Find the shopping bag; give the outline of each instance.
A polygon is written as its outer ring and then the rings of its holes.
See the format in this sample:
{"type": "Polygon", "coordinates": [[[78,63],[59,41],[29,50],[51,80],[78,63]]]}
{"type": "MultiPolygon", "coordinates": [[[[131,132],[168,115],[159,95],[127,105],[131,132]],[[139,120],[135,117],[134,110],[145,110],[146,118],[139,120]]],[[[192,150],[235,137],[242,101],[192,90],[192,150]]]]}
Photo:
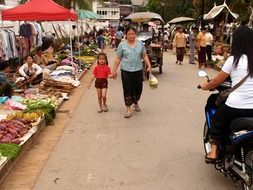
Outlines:
{"type": "Polygon", "coordinates": [[[151,73],[149,73],[149,85],[151,89],[156,89],[158,86],[158,81],[156,77],[151,73]]]}

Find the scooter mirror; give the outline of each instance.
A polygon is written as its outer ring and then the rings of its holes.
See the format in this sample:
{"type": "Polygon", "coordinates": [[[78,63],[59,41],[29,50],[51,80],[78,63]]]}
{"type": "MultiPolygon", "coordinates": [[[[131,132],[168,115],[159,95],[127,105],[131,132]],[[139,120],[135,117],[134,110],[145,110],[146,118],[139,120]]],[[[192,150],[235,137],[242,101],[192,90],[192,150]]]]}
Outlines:
{"type": "Polygon", "coordinates": [[[205,71],[201,70],[199,71],[198,72],[198,76],[201,77],[207,77],[207,73],[205,71]]]}

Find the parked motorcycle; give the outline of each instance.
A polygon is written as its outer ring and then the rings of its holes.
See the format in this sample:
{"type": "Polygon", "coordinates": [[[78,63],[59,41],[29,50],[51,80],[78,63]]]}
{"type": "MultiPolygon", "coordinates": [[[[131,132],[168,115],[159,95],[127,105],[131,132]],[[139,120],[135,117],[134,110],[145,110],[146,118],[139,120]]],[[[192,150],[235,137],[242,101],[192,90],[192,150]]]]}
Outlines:
{"type": "MultiPolygon", "coordinates": [[[[233,121],[230,125],[230,134],[227,140],[224,141],[219,147],[219,153],[217,161],[214,163],[214,167],[226,176],[230,176],[234,182],[242,184],[242,190],[250,190],[252,186],[253,178],[252,180],[253,174],[253,117],[249,118],[238,118],[233,121]]],[[[210,130],[212,130],[212,125],[211,121],[218,107],[214,103],[216,97],[221,91],[226,89],[231,88],[231,81],[225,81],[225,82],[212,91],[215,92],[216,89],[217,93],[213,93],[209,96],[205,110],[206,121],[204,125],[203,138],[204,148],[206,155],[211,151],[210,136],[210,130]]],[[[201,77],[206,77],[209,82],[209,79],[205,71],[199,71],[198,74],[201,77]]],[[[200,86],[197,87],[200,88],[200,86]]]]}

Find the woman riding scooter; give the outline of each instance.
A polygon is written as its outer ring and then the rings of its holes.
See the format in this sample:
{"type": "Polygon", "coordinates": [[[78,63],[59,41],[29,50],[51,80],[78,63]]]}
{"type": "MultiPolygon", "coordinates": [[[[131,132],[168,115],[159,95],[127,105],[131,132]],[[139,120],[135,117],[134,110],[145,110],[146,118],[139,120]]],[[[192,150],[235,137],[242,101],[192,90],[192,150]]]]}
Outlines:
{"type": "Polygon", "coordinates": [[[229,130],[229,124],[235,119],[241,117],[253,117],[253,30],[245,26],[240,26],[233,34],[233,38],[230,57],[226,61],[222,69],[211,81],[200,84],[201,89],[206,90],[214,89],[226,80],[230,75],[232,83],[232,87],[239,83],[243,78],[249,74],[249,76],[237,89],[230,93],[225,103],[218,108],[213,118],[212,123],[212,127],[210,132],[211,142],[211,151],[205,157],[207,162],[216,162],[218,155],[218,145],[222,142],[227,138],[227,134],[229,130]]]}

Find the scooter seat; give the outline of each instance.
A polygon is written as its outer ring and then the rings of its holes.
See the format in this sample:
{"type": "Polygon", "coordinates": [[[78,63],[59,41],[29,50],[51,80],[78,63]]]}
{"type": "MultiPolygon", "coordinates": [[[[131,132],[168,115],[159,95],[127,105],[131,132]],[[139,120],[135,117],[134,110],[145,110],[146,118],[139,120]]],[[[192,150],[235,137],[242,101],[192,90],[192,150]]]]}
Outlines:
{"type": "Polygon", "coordinates": [[[232,133],[234,134],[230,136],[230,139],[233,144],[238,144],[251,140],[252,142],[253,136],[253,131],[251,131],[243,130],[238,132],[232,133]]]}
{"type": "Polygon", "coordinates": [[[232,133],[243,130],[253,130],[253,117],[246,117],[244,118],[238,118],[232,121],[230,125],[230,129],[232,133]]]}
{"type": "Polygon", "coordinates": [[[253,139],[253,118],[251,117],[247,118],[238,118],[233,121],[230,126],[230,127],[232,134],[230,137],[232,143],[237,144],[247,141],[251,139],[253,139]]]}

